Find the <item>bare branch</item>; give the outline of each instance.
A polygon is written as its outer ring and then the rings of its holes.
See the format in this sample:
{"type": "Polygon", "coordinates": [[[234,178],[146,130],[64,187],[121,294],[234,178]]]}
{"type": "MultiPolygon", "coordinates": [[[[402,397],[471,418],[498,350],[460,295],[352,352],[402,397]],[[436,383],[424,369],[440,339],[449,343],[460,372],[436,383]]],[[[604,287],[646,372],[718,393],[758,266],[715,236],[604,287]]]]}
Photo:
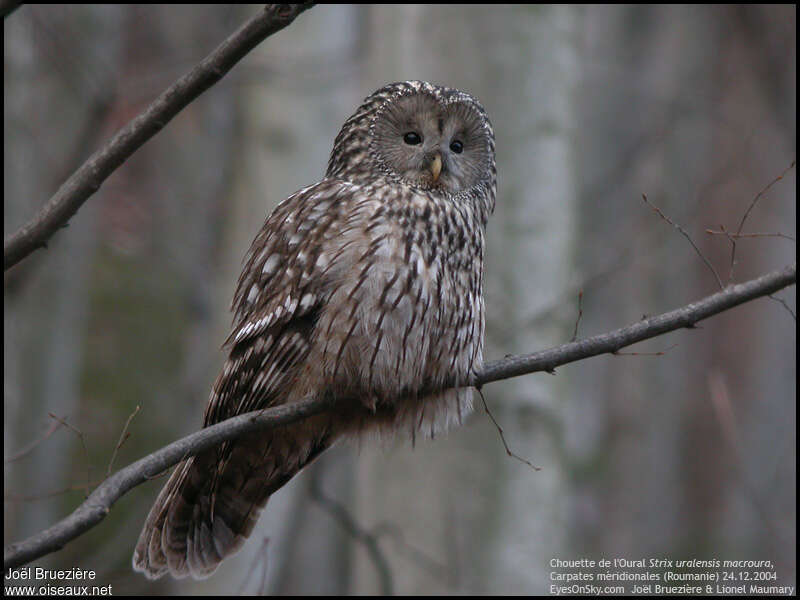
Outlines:
{"type": "Polygon", "coordinates": [[[697,322],[756,298],[768,295],[796,283],[796,263],[749,281],[734,285],[694,303],[660,315],[647,317],[636,323],[620,329],[528,355],[507,358],[486,364],[476,379],[477,385],[539,371],[550,371],[561,365],[602,354],[615,352],[627,346],[677,329],[694,327],[697,322]]]}
{"type": "Polygon", "coordinates": [[[668,217],[656,206],[650,202],[645,194],[641,194],[645,203],[649,205],[662,219],[675,228],[688,240],[698,255],[712,272],[716,279],[720,289],[724,289],[724,286],[716,270],[708,259],[703,254],[699,249],[685,230],[680,226],[674,222],[668,217]]]}
{"type": "Polygon", "coordinates": [[[159,131],[186,106],[217,82],[238,62],[263,40],[292,23],[297,16],[311,7],[313,3],[286,5],[267,5],[264,11],[247,22],[228,38],[200,63],[166,90],[142,113],[129,122],[102,148],[93,154],[59,189],[33,218],[4,241],[4,270],[8,269],[37,249],[44,247],[48,239],[72,217],[86,200],[99,189],[102,183],[139,148],[159,131]]]}
{"type": "MultiPolygon", "coordinates": [[[[237,416],[194,433],[168,445],[123,468],[100,484],[74,512],[53,526],[21,542],[6,546],[4,554],[4,570],[17,567],[59,549],[103,520],[115,502],[132,488],[148,480],[184,459],[250,432],[282,426],[322,412],[333,407],[333,401],[327,397],[308,398],[295,404],[279,406],[237,416]]],[[[528,355],[513,356],[486,364],[470,384],[476,386],[540,371],[552,371],[558,366],[605,353],[612,353],[630,345],[677,329],[694,327],[697,322],[762,296],[766,296],[796,283],[796,263],[752,280],[732,286],[696,302],[660,315],[646,318],[636,323],[620,329],[528,355]]]]}

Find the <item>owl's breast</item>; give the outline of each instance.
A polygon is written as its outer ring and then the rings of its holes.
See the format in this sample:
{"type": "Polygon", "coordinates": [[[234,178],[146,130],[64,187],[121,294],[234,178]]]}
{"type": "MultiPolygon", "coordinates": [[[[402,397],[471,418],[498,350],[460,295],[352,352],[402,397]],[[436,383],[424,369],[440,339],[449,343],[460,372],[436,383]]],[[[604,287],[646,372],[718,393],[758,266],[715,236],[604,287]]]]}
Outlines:
{"type": "Polygon", "coordinates": [[[474,366],[481,361],[483,326],[482,278],[483,228],[478,224],[478,233],[468,232],[474,224],[468,222],[469,217],[449,206],[416,196],[409,203],[382,202],[364,206],[358,223],[338,245],[348,245],[341,257],[340,281],[335,287],[317,326],[321,360],[326,381],[343,386],[358,382],[358,393],[384,398],[430,389],[447,381],[468,379],[474,366]]]}

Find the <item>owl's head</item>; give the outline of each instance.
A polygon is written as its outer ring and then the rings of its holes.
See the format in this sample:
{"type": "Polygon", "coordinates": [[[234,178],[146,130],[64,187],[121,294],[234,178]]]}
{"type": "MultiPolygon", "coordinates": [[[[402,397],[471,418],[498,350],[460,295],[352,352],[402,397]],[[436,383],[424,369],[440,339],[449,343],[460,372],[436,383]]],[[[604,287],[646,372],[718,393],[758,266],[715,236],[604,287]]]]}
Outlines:
{"type": "Polygon", "coordinates": [[[485,111],[474,97],[459,90],[419,81],[409,81],[389,84],[367,97],[358,109],[345,123],[336,139],[329,163],[327,177],[333,177],[360,184],[374,184],[378,178],[451,197],[479,195],[491,201],[490,212],[493,207],[496,182],[493,130],[485,111]]]}

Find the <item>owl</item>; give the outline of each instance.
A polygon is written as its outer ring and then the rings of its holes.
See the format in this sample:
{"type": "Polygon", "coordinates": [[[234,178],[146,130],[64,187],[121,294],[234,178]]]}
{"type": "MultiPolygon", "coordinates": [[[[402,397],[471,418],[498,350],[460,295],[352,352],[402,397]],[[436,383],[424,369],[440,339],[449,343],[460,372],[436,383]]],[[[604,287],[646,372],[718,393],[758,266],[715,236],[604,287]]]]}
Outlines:
{"type": "Polygon", "coordinates": [[[205,427],[249,411],[325,396],[333,402],[331,410],[285,427],[249,434],[186,460],[176,468],[152,507],[134,552],[133,567],[153,579],[169,573],[176,577],[208,577],[225,557],[241,548],[271,495],[338,440],[372,434],[433,435],[464,416],[471,408],[470,380],[482,364],[484,320],[483,269],[485,225],[494,208],[496,190],[495,145],[492,127],[482,104],[466,92],[421,81],[391,83],[369,95],[337,134],[324,179],[289,196],[270,213],[247,253],[232,304],[234,326],[225,346],[230,354],[213,388],[205,413],[205,427]]]}

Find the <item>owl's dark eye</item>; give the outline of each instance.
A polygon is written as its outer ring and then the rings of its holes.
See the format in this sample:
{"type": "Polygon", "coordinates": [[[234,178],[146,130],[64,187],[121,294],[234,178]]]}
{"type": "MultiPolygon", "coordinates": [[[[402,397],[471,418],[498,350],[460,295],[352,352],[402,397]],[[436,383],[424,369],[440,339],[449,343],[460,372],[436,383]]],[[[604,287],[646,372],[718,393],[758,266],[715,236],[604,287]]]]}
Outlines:
{"type": "Polygon", "coordinates": [[[454,140],[450,145],[450,149],[455,153],[459,154],[463,152],[463,144],[462,142],[458,140],[454,140]]]}
{"type": "Polygon", "coordinates": [[[411,131],[413,132],[407,132],[403,137],[404,142],[409,145],[416,145],[421,144],[422,140],[418,133],[411,131]]]}

